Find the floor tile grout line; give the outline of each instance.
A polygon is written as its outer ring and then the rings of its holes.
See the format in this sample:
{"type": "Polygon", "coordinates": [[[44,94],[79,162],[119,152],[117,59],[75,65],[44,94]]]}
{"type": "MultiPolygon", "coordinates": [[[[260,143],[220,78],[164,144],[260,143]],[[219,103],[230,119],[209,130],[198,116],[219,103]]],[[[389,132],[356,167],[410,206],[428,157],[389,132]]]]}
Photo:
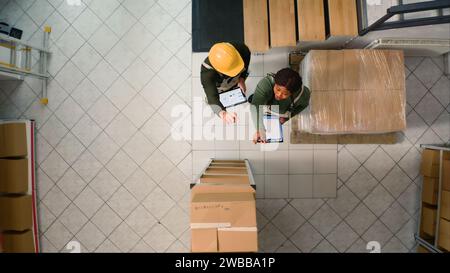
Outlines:
{"type": "MultiPolygon", "coordinates": [[[[425,94],[413,109],[416,113],[418,115],[423,119],[422,115],[421,115],[417,112],[415,108],[423,101],[428,94],[432,96],[433,98],[434,99],[439,102],[439,105],[442,106],[440,100],[436,99],[434,95],[433,95],[431,91],[427,91],[425,94]]],[[[436,118],[431,121],[431,125],[426,121],[424,119],[425,124],[430,128],[438,119],[443,112],[446,111],[445,107],[443,107],[443,109],[436,118]]]]}
{"type": "Polygon", "coordinates": [[[443,79],[448,79],[448,77],[444,74],[442,74],[440,78],[434,83],[432,87],[428,89],[427,93],[430,93],[434,98],[435,99],[439,102],[444,109],[448,106],[446,106],[443,105],[440,99],[438,99],[432,91],[435,86],[437,86],[438,82],[439,82],[443,79]]]}
{"type": "MultiPolygon", "coordinates": [[[[77,207],[85,216],[88,220],[86,222],[77,232],[74,236],[78,235],[81,230],[90,222],[92,224],[105,236],[105,240],[104,240],[98,245],[96,249],[106,241],[122,223],[124,223],[135,233],[139,236],[133,228],[129,227],[128,223],[126,223],[126,219],[130,216],[132,212],[128,214],[124,221],[120,215],[116,214],[118,213],[108,204],[109,201],[121,187],[128,191],[128,189],[124,186],[122,185],[118,187],[118,188],[106,201],[102,198],[98,196],[98,193],[90,187],[89,188],[102,200],[102,204],[91,217],[86,216],[84,212],[78,206],[74,201],[70,202],[77,207]],[[107,236],[101,228],[97,226],[93,220],[93,219],[102,208],[103,206],[107,206],[120,220],[121,221],[107,236]]],[[[83,192],[86,187],[88,187],[90,183],[88,183],[84,189],[77,195],[80,195],[82,191],[83,192]]],[[[111,240],[110,240],[113,245],[116,245],[111,240]]],[[[140,204],[133,209],[134,211],[140,204]]],[[[130,194],[135,198],[132,193],[128,193],[130,194]]],[[[153,217],[154,217],[152,213],[150,213],[153,217]]],[[[120,248],[116,246],[119,250],[120,248]]],[[[67,210],[67,206],[65,210],[67,210]]],[[[75,197],[74,200],[76,199],[75,197]]]]}
{"type": "Polygon", "coordinates": [[[420,114],[413,108],[410,113],[414,112],[426,126],[426,129],[421,133],[420,134],[417,138],[417,140],[413,141],[410,139],[408,137],[405,133],[405,135],[411,143],[415,146],[420,143],[417,142],[425,135],[425,134],[430,127],[420,114]]]}
{"type": "Polygon", "coordinates": [[[410,71],[412,75],[416,69],[425,61],[426,57],[415,57],[417,58],[421,58],[421,59],[417,65],[412,69],[411,70],[408,66],[408,68],[410,71]]]}
{"type": "MultiPolygon", "coordinates": [[[[349,154],[358,164],[358,166],[352,174],[348,176],[346,180],[345,181],[340,178],[338,175],[338,179],[341,179],[342,182],[344,184],[351,179],[360,168],[362,166],[361,162],[357,159],[355,157],[345,146],[344,148],[340,150],[342,151],[338,151],[338,162],[339,160],[339,153],[342,152],[343,149],[345,149],[349,154]]],[[[339,176],[339,172],[338,170],[338,174],[339,176]]]]}
{"type": "Polygon", "coordinates": [[[423,84],[423,82],[418,75],[414,72],[412,72],[412,73],[427,90],[427,91],[431,91],[431,90],[442,77],[444,74],[442,70],[434,63],[431,57],[424,57],[423,61],[422,62],[417,68],[426,60],[430,60],[440,71],[442,75],[440,75],[440,76],[434,83],[433,82],[429,88],[424,82],[423,84]]]}
{"type": "MultiPolygon", "coordinates": [[[[310,219],[324,206],[326,202],[322,200],[323,202],[320,207],[316,210],[315,210],[313,214],[308,218],[307,218],[298,211],[295,207],[296,206],[291,206],[301,215],[302,215],[305,220],[305,222],[300,225],[292,234],[290,237],[294,236],[303,226],[307,223],[317,232],[323,237],[319,231],[314,227],[314,225],[309,222],[309,219],[310,219]]],[[[270,221],[272,220],[271,218],[270,221]]]]}
{"type": "Polygon", "coordinates": [[[290,244],[296,249],[301,252],[296,245],[291,242],[288,236],[284,242],[283,240],[283,243],[278,247],[277,247],[275,251],[272,252],[275,253],[279,253],[278,251],[283,247],[286,242],[292,243],[290,244]]]}

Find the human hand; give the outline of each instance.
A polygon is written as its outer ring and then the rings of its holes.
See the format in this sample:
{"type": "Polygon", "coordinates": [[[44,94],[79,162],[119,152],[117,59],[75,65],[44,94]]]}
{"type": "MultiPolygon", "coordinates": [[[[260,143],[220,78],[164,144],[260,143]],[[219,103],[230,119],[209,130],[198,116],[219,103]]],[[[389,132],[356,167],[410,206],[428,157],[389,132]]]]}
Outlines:
{"type": "Polygon", "coordinates": [[[245,93],[246,93],[246,88],[245,79],[241,78],[240,77],[238,85],[241,90],[245,93]]]}
{"type": "Polygon", "coordinates": [[[253,138],[253,142],[254,144],[261,143],[266,143],[266,136],[264,131],[258,131],[254,134],[253,138]]]}
{"type": "Polygon", "coordinates": [[[219,114],[220,118],[222,119],[224,123],[228,124],[232,124],[237,122],[237,114],[233,112],[229,113],[225,111],[221,111],[219,114]]]}

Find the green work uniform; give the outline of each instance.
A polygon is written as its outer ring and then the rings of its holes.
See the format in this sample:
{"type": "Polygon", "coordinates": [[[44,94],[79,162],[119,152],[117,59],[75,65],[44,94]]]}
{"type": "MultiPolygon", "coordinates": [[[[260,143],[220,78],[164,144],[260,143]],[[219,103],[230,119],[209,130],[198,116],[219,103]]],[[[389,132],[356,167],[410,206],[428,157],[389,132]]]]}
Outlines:
{"type": "Polygon", "coordinates": [[[263,120],[263,115],[268,112],[285,118],[288,120],[301,112],[309,105],[310,95],[310,91],[307,87],[303,86],[303,88],[293,93],[289,98],[279,101],[275,99],[274,91],[275,81],[273,75],[268,75],[260,81],[257,86],[255,92],[252,97],[251,103],[252,107],[251,106],[252,119],[257,130],[264,129],[263,120]]]}
{"type": "Polygon", "coordinates": [[[244,69],[241,73],[234,77],[230,77],[220,73],[213,68],[210,62],[209,58],[206,58],[201,67],[201,82],[205,92],[208,104],[212,107],[213,111],[217,114],[226,108],[222,104],[219,99],[219,93],[231,90],[237,87],[240,78],[246,79],[248,76],[248,68],[250,63],[251,55],[249,48],[245,44],[233,43],[229,43],[238,51],[244,62],[244,69]]]}

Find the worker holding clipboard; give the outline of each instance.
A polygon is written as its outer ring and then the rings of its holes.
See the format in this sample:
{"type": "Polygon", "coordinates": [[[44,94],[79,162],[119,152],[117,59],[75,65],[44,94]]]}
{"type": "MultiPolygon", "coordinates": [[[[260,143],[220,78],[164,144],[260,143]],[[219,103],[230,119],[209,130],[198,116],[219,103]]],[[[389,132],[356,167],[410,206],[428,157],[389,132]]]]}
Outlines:
{"type": "Polygon", "coordinates": [[[299,74],[295,71],[289,68],[285,68],[277,72],[275,75],[269,74],[259,82],[254,93],[248,100],[251,104],[251,114],[256,131],[253,137],[253,143],[283,142],[282,125],[294,116],[300,113],[309,105],[310,95],[310,91],[307,87],[303,86],[302,80],[299,74]]]}
{"type": "Polygon", "coordinates": [[[201,82],[205,92],[208,104],[212,107],[212,109],[225,123],[229,124],[236,123],[237,119],[236,113],[229,113],[225,109],[248,101],[245,96],[246,88],[245,80],[248,78],[248,68],[250,63],[251,55],[249,48],[245,44],[233,43],[217,43],[211,48],[208,56],[201,65],[201,82]]]}

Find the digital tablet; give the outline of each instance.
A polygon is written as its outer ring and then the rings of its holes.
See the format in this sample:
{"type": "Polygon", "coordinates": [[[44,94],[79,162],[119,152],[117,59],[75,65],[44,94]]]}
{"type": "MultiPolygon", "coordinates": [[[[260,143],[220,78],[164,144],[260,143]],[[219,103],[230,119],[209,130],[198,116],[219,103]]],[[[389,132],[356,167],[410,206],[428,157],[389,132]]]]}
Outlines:
{"type": "Polygon", "coordinates": [[[220,101],[225,108],[227,108],[239,105],[247,102],[247,99],[244,94],[240,88],[236,89],[235,89],[221,93],[220,92],[219,97],[220,101]]]}
{"type": "Polygon", "coordinates": [[[282,126],[281,124],[278,116],[266,115],[263,117],[263,121],[266,132],[266,141],[269,143],[281,143],[284,141],[283,138],[283,133],[282,126]]]}

